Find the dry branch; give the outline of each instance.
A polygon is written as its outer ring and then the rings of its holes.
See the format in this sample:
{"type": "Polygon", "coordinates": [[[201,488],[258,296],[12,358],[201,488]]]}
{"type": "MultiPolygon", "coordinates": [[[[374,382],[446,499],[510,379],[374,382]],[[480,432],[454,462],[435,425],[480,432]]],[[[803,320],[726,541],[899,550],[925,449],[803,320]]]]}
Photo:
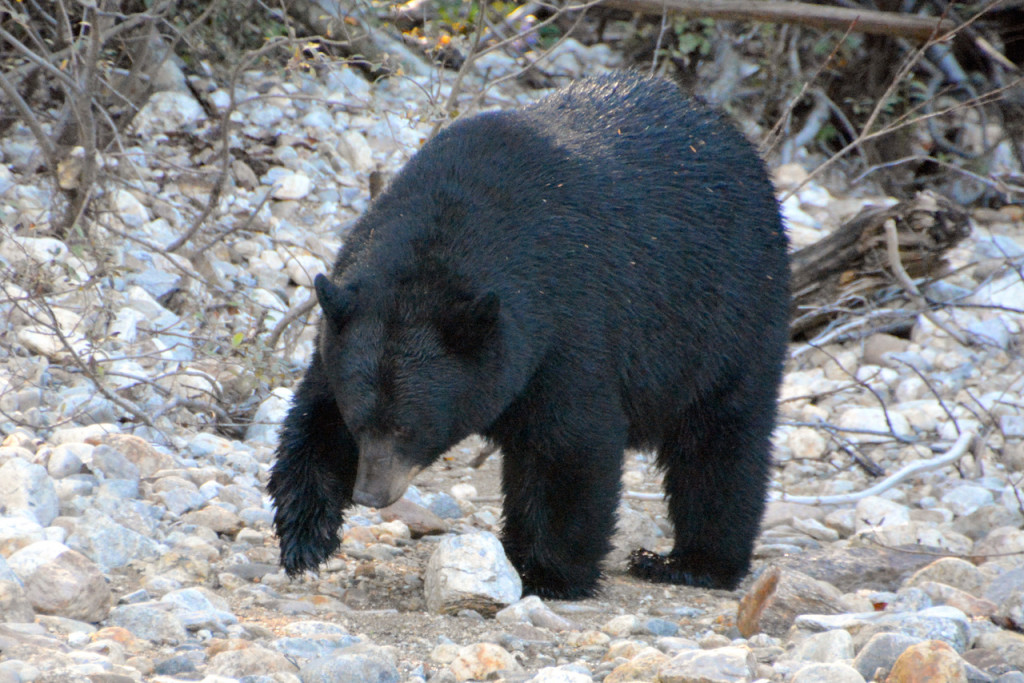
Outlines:
{"type": "Polygon", "coordinates": [[[400,40],[394,39],[378,27],[368,26],[363,16],[358,10],[357,3],[346,0],[332,3],[319,3],[315,0],[293,0],[287,4],[287,12],[307,27],[313,35],[322,36],[334,42],[339,50],[351,58],[364,60],[367,66],[389,68],[398,63],[409,73],[429,74],[429,66],[402,44],[400,40]]]}
{"type": "Polygon", "coordinates": [[[970,234],[968,215],[963,209],[944,197],[923,191],[915,198],[887,208],[869,207],[827,237],[794,253],[791,259],[793,303],[792,336],[803,335],[833,318],[827,308],[830,304],[865,297],[895,282],[887,249],[885,221],[894,221],[899,242],[899,261],[910,278],[938,275],[945,266],[943,254],[970,234]]]}
{"type": "Polygon", "coordinates": [[[784,2],[773,0],[605,0],[602,4],[612,8],[658,15],[665,13],[729,20],[755,21],[804,25],[822,29],[850,30],[862,33],[892,36],[923,41],[954,31],[956,24],[947,19],[878,11],[832,7],[799,2],[784,2]]]}

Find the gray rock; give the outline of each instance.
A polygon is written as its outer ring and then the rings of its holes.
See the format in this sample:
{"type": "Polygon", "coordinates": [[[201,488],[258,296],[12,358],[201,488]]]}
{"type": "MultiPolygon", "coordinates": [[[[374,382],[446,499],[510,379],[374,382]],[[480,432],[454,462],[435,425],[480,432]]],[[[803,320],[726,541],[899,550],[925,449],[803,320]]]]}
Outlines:
{"type": "MultiPolygon", "coordinates": [[[[47,539],[44,528],[33,519],[21,516],[0,517],[0,561],[5,557],[18,550],[33,543],[47,539]]],[[[0,572],[0,579],[5,578],[0,572]]]]}
{"type": "Polygon", "coordinates": [[[975,596],[980,596],[981,590],[985,583],[985,577],[977,566],[963,559],[949,557],[939,559],[915,572],[906,582],[905,586],[915,586],[931,582],[941,583],[958,589],[975,596]]]}
{"type": "Polygon", "coordinates": [[[849,632],[843,629],[834,629],[821,633],[813,634],[798,644],[791,656],[795,660],[825,663],[830,663],[854,658],[853,640],[849,632]]]}
{"type": "Polygon", "coordinates": [[[444,492],[438,492],[426,496],[427,502],[425,506],[432,512],[443,519],[457,519],[463,516],[463,512],[455,498],[444,492]]]}
{"type": "Polygon", "coordinates": [[[554,612],[537,596],[528,596],[499,611],[495,616],[496,621],[504,624],[525,623],[544,628],[554,632],[560,632],[579,629],[575,624],[554,612]]]}
{"type": "Polygon", "coordinates": [[[1019,670],[1024,671],[1024,634],[1001,629],[996,631],[984,633],[977,636],[973,644],[975,648],[989,649],[998,653],[1006,663],[1019,670]]]}
{"type": "Polygon", "coordinates": [[[427,606],[430,611],[440,613],[456,613],[464,609],[472,609],[482,613],[494,613],[501,607],[512,603],[519,599],[522,593],[522,583],[514,568],[505,555],[500,541],[488,531],[443,538],[428,562],[425,579],[425,589],[427,606]]]}
{"type": "Polygon", "coordinates": [[[961,654],[966,651],[970,641],[970,622],[964,613],[955,608],[947,606],[938,606],[915,612],[869,615],[863,620],[863,628],[858,631],[855,637],[855,643],[865,643],[873,634],[885,631],[893,631],[927,640],[940,640],[945,642],[961,654]]]}
{"type": "Polygon", "coordinates": [[[187,631],[181,622],[172,612],[174,608],[173,604],[154,602],[116,606],[107,618],[105,624],[125,628],[135,636],[159,644],[176,645],[186,641],[188,637],[187,631]]]}
{"type": "Polygon", "coordinates": [[[816,663],[799,668],[790,680],[790,683],[865,683],[865,678],[854,668],[844,663],[816,663]]]}
{"type": "Polygon", "coordinates": [[[984,593],[984,597],[989,600],[998,605],[1003,603],[1013,594],[1024,590],[1024,567],[1017,567],[999,575],[993,580],[984,593]]]}
{"type": "Polygon", "coordinates": [[[1005,600],[999,604],[998,609],[994,617],[995,622],[1018,631],[1024,631],[1024,591],[1013,591],[1005,600]]]}
{"type": "Polygon", "coordinates": [[[196,489],[192,489],[181,487],[163,491],[156,494],[157,497],[167,510],[176,516],[180,516],[190,511],[202,508],[207,503],[207,498],[196,489]]]}
{"type": "Polygon", "coordinates": [[[14,622],[31,623],[35,621],[35,613],[22,585],[18,582],[0,579],[0,622],[14,622]]]}
{"type": "Polygon", "coordinates": [[[302,667],[298,674],[303,683],[398,683],[401,678],[391,657],[379,648],[360,645],[344,649],[334,654],[311,661],[302,667]]]}
{"type": "Polygon", "coordinates": [[[166,132],[194,130],[197,124],[205,120],[206,116],[201,106],[190,93],[174,91],[160,91],[150,96],[143,107],[132,120],[132,126],[136,134],[142,138],[151,139],[166,132]]]}
{"type": "Polygon", "coordinates": [[[1004,350],[1008,349],[1013,336],[1005,321],[998,318],[993,318],[983,321],[973,321],[967,324],[967,331],[972,338],[983,344],[993,345],[1004,350]]]}
{"type": "MultiPolygon", "coordinates": [[[[81,449],[77,448],[78,444],[66,444],[55,447],[52,451],[47,461],[47,472],[53,479],[62,479],[71,475],[81,473],[83,465],[83,460],[80,454],[81,449]]],[[[93,447],[87,444],[79,444],[85,446],[90,454],[93,447]]]]}
{"type": "Polygon", "coordinates": [[[20,513],[29,515],[44,527],[49,525],[60,512],[59,501],[54,485],[45,468],[18,458],[13,458],[0,466],[0,514],[11,515],[20,513]]]}
{"type": "Polygon", "coordinates": [[[983,487],[974,485],[961,483],[944,494],[941,499],[942,503],[960,517],[970,514],[981,507],[993,503],[993,497],[992,492],[983,487]]]}
{"type": "Polygon", "coordinates": [[[294,673],[298,671],[298,667],[282,654],[278,652],[256,645],[238,650],[230,650],[218,653],[210,659],[207,669],[207,674],[237,678],[267,674],[284,673],[294,673]]]}
{"type": "Polygon", "coordinates": [[[697,680],[703,683],[743,683],[757,678],[757,663],[752,651],[742,647],[730,646],[707,650],[685,651],[676,655],[659,670],[657,680],[661,683],[692,683],[697,680]]]}
{"type": "Polygon", "coordinates": [[[673,636],[678,632],[679,628],[677,624],[666,619],[654,618],[648,618],[640,622],[640,626],[639,635],[648,635],[669,637],[673,636]]]}
{"type": "Polygon", "coordinates": [[[827,582],[816,579],[796,570],[770,565],[757,579],[740,603],[737,615],[737,627],[742,635],[750,637],[758,633],[764,633],[774,636],[781,636],[786,633],[799,615],[816,614],[834,614],[842,609],[842,595],[839,590],[827,582]]]}
{"type": "MultiPolygon", "coordinates": [[[[21,581],[8,564],[3,554],[0,554],[0,581],[10,581],[21,585],[21,581]]],[[[36,539],[40,541],[44,539],[36,539]]]]}
{"type": "Polygon", "coordinates": [[[100,622],[110,611],[111,593],[104,577],[96,565],[82,554],[54,541],[41,541],[16,552],[7,560],[10,566],[23,582],[26,596],[36,611],[42,614],[55,615],[86,622],[100,622]]]}
{"type": "Polygon", "coordinates": [[[101,445],[93,449],[91,466],[94,471],[100,471],[106,479],[113,479],[126,480],[138,482],[140,475],[139,468],[133,463],[121,452],[109,446],[101,445]]]}
{"type": "Polygon", "coordinates": [[[908,647],[924,640],[915,636],[900,633],[882,632],[874,635],[864,644],[853,661],[853,667],[866,679],[871,679],[877,669],[881,668],[887,670],[891,669],[896,660],[908,647]]]}
{"type": "Polygon", "coordinates": [[[90,558],[105,572],[124,566],[133,560],[154,560],[166,551],[166,547],[146,536],[115,521],[103,513],[94,510],[87,512],[80,520],[74,532],[66,540],[67,545],[90,558]]]}
{"type": "Polygon", "coordinates": [[[186,588],[168,592],[159,601],[174,606],[173,613],[187,630],[194,631],[205,629],[219,633],[226,633],[228,625],[239,623],[237,617],[231,612],[227,601],[208,590],[196,588],[186,588]]]}

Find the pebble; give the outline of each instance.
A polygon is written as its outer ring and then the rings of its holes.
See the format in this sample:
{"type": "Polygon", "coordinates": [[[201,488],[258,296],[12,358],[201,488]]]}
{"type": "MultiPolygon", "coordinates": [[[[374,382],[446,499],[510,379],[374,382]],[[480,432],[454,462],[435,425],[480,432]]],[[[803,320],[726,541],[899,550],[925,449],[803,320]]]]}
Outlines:
{"type": "Polygon", "coordinates": [[[455,658],[449,663],[448,668],[454,674],[456,681],[477,680],[486,680],[499,672],[515,674],[522,671],[522,667],[511,653],[501,646],[492,643],[480,642],[461,648],[455,658]]]}

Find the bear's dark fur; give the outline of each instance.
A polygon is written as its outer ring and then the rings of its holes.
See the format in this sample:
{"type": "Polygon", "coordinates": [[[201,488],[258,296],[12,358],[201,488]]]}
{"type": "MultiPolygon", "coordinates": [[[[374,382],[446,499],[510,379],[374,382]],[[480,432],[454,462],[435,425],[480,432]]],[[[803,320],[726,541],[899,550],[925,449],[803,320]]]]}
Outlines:
{"type": "Polygon", "coordinates": [[[329,277],[317,277],[316,292],[323,310],[317,348],[285,422],[270,482],[284,567],[291,574],[316,567],[338,548],[344,509],[354,502],[381,507],[400,497],[412,476],[465,436],[478,432],[501,447],[505,548],[530,593],[576,599],[594,593],[615,523],[623,454],[626,447],[655,449],[662,469],[676,544],[670,556],[638,555],[632,571],[652,580],[731,589],[747,572],[764,505],[770,462],[769,441],[787,337],[788,287],[787,243],[771,184],[753,146],[719,113],[687,99],[668,81],[620,73],[581,81],[529,107],[459,120],[423,147],[355,226],[329,277]]]}

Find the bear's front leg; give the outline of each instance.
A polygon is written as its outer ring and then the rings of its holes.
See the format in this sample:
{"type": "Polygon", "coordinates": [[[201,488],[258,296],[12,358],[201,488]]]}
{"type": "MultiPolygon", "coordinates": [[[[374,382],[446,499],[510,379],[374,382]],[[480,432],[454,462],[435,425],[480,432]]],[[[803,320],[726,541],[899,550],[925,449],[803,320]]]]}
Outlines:
{"type": "Polygon", "coordinates": [[[343,511],[351,502],[358,458],[357,447],[339,412],[328,383],[320,355],[317,351],[297,389],[290,409],[282,427],[276,458],[268,484],[268,491],[277,506],[274,521],[281,548],[281,564],[292,577],[304,570],[314,570],[338,548],[340,543],[337,533],[343,521],[343,511]]]}
{"type": "Polygon", "coordinates": [[[610,550],[621,486],[621,467],[626,438],[624,421],[616,410],[588,403],[574,409],[572,403],[595,395],[582,392],[573,399],[550,403],[551,411],[517,413],[509,422],[520,426],[514,433],[496,437],[502,448],[504,508],[503,543],[507,554],[521,575],[525,592],[547,598],[578,599],[592,596],[598,588],[602,561],[610,550]]]}

